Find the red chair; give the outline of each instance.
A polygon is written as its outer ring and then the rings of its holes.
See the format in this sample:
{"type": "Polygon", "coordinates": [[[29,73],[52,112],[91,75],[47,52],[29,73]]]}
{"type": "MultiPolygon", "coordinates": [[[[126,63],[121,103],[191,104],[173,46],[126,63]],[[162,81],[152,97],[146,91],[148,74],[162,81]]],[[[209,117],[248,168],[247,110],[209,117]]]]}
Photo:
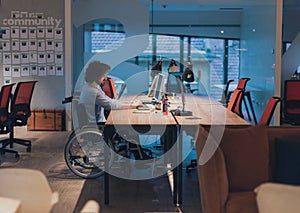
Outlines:
{"type": "Polygon", "coordinates": [[[118,99],[118,97],[116,89],[113,78],[107,77],[103,82],[101,86],[102,89],[107,96],[114,99],[118,99]]]}
{"type": "Polygon", "coordinates": [[[242,100],[243,90],[239,89],[235,89],[233,92],[232,96],[228,104],[227,109],[228,109],[243,118],[243,114],[241,108],[242,100]]]}
{"type": "Polygon", "coordinates": [[[284,117],[284,121],[291,124],[300,124],[300,92],[299,94],[300,86],[300,80],[287,80],[285,81],[284,92],[283,109],[284,117]]]}
{"type": "Polygon", "coordinates": [[[222,95],[221,102],[226,108],[229,102],[230,96],[229,89],[230,83],[234,81],[232,78],[230,81],[229,79],[226,83],[225,90],[224,88],[222,95]]]}
{"type": "Polygon", "coordinates": [[[244,89],[245,91],[247,83],[247,82],[252,79],[248,78],[240,78],[238,82],[237,88],[240,89],[244,89]]]}
{"type": "MultiPolygon", "coordinates": [[[[9,105],[11,97],[12,89],[14,85],[15,84],[8,84],[10,85],[6,85],[2,86],[0,93],[0,134],[5,134],[9,133],[9,105]]],[[[2,149],[1,147],[0,149],[0,153],[4,154],[6,152],[15,154],[16,158],[19,156],[17,151],[3,148],[5,147],[9,144],[4,143],[6,141],[4,140],[2,141],[0,141],[0,143],[3,143],[2,149]]]]}
{"type": "MultiPolygon", "coordinates": [[[[238,82],[237,89],[241,89],[243,90],[242,101],[244,104],[248,118],[250,121],[252,120],[250,114],[246,100],[247,97],[248,102],[253,118],[255,124],[257,124],[257,121],[253,106],[251,97],[250,93],[251,92],[247,90],[246,87],[248,81],[252,79],[249,78],[240,78],[238,82]]],[[[240,107],[242,108],[242,107],[242,102],[240,107]]],[[[240,117],[244,117],[243,115],[240,117]]],[[[242,111],[242,109],[241,108],[241,113],[242,111]]]]}
{"type": "MultiPolygon", "coordinates": [[[[118,97],[116,89],[113,78],[107,77],[102,83],[101,87],[105,94],[109,97],[113,99],[118,99],[118,97]]],[[[104,114],[106,118],[107,118],[110,112],[110,110],[104,110],[104,114]]],[[[98,111],[98,109],[95,110],[98,111]]]]}
{"type": "Polygon", "coordinates": [[[268,125],[269,125],[272,118],[274,112],[277,105],[281,100],[279,97],[271,97],[268,101],[268,102],[264,111],[259,122],[259,124],[268,125]]]}
{"type": "Polygon", "coordinates": [[[14,143],[15,143],[26,146],[27,148],[27,152],[31,152],[31,141],[29,140],[20,139],[14,138],[14,127],[17,126],[23,126],[27,125],[27,121],[31,114],[30,106],[34,88],[37,81],[29,81],[25,82],[20,82],[18,83],[13,96],[12,98],[10,114],[9,115],[9,139],[6,139],[6,145],[10,144],[11,149],[12,148],[14,143]]]}

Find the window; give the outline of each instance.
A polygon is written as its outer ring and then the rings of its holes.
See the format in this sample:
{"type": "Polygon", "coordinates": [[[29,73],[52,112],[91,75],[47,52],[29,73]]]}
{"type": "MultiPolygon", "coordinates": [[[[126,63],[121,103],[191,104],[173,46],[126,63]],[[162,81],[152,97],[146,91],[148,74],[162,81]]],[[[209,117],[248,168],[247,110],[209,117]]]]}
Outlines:
{"type": "Polygon", "coordinates": [[[123,43],[125,38],[125,34],[124,33],[114,32],[91,32],[92,52],[92,53],[103,52],[108,52],[119,48],[123,43]]]}
{"type": "MultiPolygon", "coordinates": [[[[221,91],[213,85],[222,83],[225,84],[228,79],[238,79],[239,75],[239,51],[240,41],[236,40],[212,38],[206,38],[183,36],[158,35],[154,34],[149,36],[149,42],[148,46],[142,53],[135,57],[126,61],[143,67],[147,70],[151,70],[155,60],[163,59],[163,72],[167,72],[171,58],[178,62],[181,73],[187,63],[189,56],[193,65],[193,70],[196,77],[200,74],[201,81],[208,90],[207,92],[216,99],[221,99],[221,91]]],[[[98,32],[93,31],[91,34],[91,50],[93,53],[110,51],[119,48],[125,40],[125,33],[119,32],[98,32]]],[[[149,82],[151,79],[149,76],[149,82]]]]}

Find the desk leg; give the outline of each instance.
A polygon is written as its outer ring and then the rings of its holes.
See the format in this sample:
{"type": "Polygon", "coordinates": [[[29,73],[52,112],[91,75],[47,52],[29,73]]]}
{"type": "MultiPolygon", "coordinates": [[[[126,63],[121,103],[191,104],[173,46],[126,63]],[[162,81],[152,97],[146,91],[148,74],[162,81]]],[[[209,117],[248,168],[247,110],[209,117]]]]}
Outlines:
{"type": "Polygon", "coordinates": [[[104,146],[104,157],[105,161],[104,170],[105,171],[104,176],[104,201],[105,205],[108,205],[109,203],[109,173],[107,172],[109,169],[108,164],[109,166],[109,154],[110,150],[109,145],[108,147],[109,141],[108,136],[110,131],[111,131],[110,127],[105,127],[104,132],[103,130],[104,137],[105,143],[106,141],[106,146],[104,146]]]}
{"type": "Polygon", "coordinates": [[[105,171],[104,178],[104,193],[105,201],[104,201],[107,206],[109,203],[109,174],[106,172],[105,171]]]}
{"type": "Polygon", "coordinates": [[[172,141],[176,142],[177,135],[178,136],[180,136],[179,141],[176,145],[176,154],[175,159],[176,157],[177,162],[176,162],[178,166],[173,170],[174,191],[173,194],[173,202],[176,206],[180,206],[182,203],[182,160],[182,138],[179,133],[178,135],[178,130],[180,133],[180,128],[172,128],[169,134],[172,134],[170,138],[172,138],[172,141]]]}

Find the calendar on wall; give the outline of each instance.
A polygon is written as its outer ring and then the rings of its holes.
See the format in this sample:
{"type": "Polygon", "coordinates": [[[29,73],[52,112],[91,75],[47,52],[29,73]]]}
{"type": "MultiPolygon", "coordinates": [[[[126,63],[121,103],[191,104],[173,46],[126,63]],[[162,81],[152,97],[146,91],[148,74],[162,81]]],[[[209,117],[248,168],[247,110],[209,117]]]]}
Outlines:
{"type": "Polygon", "coordinates": [[[62,19],[49,16],[47,16],[43,13],[23,11],[11,11],[10,16],[2,18],[0,32],[0,62],[4,79],[4,83],[9,83],[12,77],[37,76],[63,76],[64,72],[63,65],[64,61],[63,46],[63,36],[62,19]]]}

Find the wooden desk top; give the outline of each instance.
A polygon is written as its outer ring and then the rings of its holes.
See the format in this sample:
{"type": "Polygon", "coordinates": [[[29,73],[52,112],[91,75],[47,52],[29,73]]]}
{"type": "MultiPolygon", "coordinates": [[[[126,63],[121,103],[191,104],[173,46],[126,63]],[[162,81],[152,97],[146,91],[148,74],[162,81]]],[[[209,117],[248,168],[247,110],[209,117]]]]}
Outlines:
{"type": "Polygon", "coordinates": [[[106,122],[106,125],[176,125],[176,122],[171,113],[168,113],[168,115],[163,115],[161,111],[154,110],[150,112],[140,112],[134,113],[135,109],[131,109],[127,110],[112,110],[106,122]]]}
{"type": "MultiPolygon", "coordinates": [[[[162,111],[153,109],[149,112],[149,111],[144,112],[135,110],[136,109],[128,109],[126,110],[112,110],[106,122],[106,125],[176,125],[176,122],[171,113],[168,113],[168,115],[163,115],[162,111]]],[[[120,101],[127,102],[131,102],[137,100],[145,100],[150,97],[144,96],[122,96],[120,101]]]]}
{"type": "Polygon", "coordinates": [[[198,96],[194,97],[190,96],[186,96],[186,105],[185,110],[194,112],[192,116],[174,116],[179,125],[201,125],[208,126],[215,125],[238,126],[250,125],[250,123],[240,117],[226,108],[218,102],[208,98],[209,97],[198,96]],[[189,100],[193,98],[193,101],[189,100]]]}
{"type": "MultiPolygon", "coordinates": [[[[186,95],[186,110],[194,112],[192,116],[175,116],[175,119],[169,111],[168,115],[163,115],[161,111],[153,109],[151,112],[142,112],[134,113],[135,109],[119,110],[112,110],[106,122],[106,125],[176,125],[177,123],[180,125],[201,125],[206,126],[217,125],[236,126],[240,126],[251,125],[249,123],[234,113],[227,109],[221,104],[215,100],[206,96],[202,96],[186,95]]],[[[120,99],[123,101],[144,100],[148,98],[145,96],[124,96],[120,99]]],[[[174,98],[170,97],[171,107],[169,107],[173,109],[177,107],[182,105],[181,99],[177,97],[174,98]]]]}

